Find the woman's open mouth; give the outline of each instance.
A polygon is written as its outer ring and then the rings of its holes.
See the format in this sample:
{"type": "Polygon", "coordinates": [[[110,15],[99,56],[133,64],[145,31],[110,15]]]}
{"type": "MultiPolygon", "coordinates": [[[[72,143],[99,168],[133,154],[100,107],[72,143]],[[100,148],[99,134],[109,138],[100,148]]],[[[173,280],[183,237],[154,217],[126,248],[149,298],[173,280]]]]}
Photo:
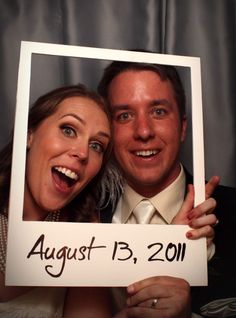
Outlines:
{"type": "Polygon", "coordinates": [[[71,170],[67,168],[60,166],[56,166],[52,168],[52,170],[53,178],[57,186],[63,191],[67,190],[73,186],[78,180],[79,178],[78,174],[71,170]]]}

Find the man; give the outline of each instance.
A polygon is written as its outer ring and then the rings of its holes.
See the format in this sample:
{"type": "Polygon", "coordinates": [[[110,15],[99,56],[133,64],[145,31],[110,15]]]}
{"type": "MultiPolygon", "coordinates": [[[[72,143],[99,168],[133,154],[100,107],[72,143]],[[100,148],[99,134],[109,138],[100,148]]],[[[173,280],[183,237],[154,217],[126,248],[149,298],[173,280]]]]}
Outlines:
{"type": "MultiPolygon", "coordinates": [[[[187,123],[185,108],[185,94],[178,74],[174,67],[168,66],[126,62],[114,62],[107,67],[98,87],[98,92],[107,99],[112,114],[114,131],[114,156],[123,178],[123,190],[112,218],[112,222],[119,223],[139,223],[135,207],[146,198],[154,206],[155,211],[149,218],[147,223],[168,224],[181,221],[177,214],[185,200],[187,184],[192,183],[192,178],[184,168],[179,161],[180,148],[185,138],[187,123]]],[[[152,277],[128,287],[128,297],[115,289],[116,312],[121,311],[116,317],[186,317],[191,317],[189,290],[189,286],[184,280],[172,277],[152,277]]],[[[233,296],[233,289],[217,291],[216,288],[221,287],[225,277],[231,277],[223,264],[223,260],[229,260],[233,254],[230,240],[235,240],[233,235],[225,225],[232,227],[232,221],[236,221],[229,208],[230,204],[236,209],[235,197],[236,190],[220,187],[215,192],[215,196],[219,203],[215,213],[220,221],[216,235],[217,253],[220,259],[214,257],[209,264],[218,270],[216,274],[222,277],[212,285],[210,276],[210,287],[193,289],[193,309],[200,313],[200,306],[214,299],[233,296]],[[225,248],[222,238],[228,243],[225,248]],[[226,211],[230,215],[223,216],[226,211]],[[214,296],[210,295],[214,290],[214,296]]],[[[216,208],[214,199],[208,199],[219,182],[219,178],[213,177],[206,186],[206,200],[183,218],[193,229],[186,234],[190,239],[205,236],[212,239],[212,233],[208,225],[213,225],[216,220],[211,212],[216,208]]],[[[209,251],[209,258],[213,257],[214,251],[211,247],[209,251]]],[[[109,208],[103,215],[110,214],[109,208]]]]}

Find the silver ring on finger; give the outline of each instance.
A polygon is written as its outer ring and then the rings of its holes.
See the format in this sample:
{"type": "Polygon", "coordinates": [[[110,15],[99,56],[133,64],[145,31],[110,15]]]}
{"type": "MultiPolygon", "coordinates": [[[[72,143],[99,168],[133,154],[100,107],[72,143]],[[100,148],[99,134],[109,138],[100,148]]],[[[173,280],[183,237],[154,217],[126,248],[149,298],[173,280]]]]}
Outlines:
{"type": "Polygon", "coordinates": [[[154,298],[151,303],[151,308],[155,308],[157,303],[158,303],[158,298],[154,298]]]}

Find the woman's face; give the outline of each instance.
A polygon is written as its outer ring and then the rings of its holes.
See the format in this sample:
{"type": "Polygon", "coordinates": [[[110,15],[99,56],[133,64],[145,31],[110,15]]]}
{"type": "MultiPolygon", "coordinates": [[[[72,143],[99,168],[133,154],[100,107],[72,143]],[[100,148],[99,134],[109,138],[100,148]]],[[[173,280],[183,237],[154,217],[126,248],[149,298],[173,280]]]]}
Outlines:
{"type": "Polygon", "coordinates": [[[26,167],[26,178],[24,208],[24,219],[43,219],[47,213],[61,208],[67,205],[91,180],[99,171],[101,167],[104,153],[110,140],[110,127],[107,116],[93,100],[85,97],[71,97],[62,101],[58,106],[56,112],[47,118],[37,127],[35,131],[31,131],[28,136],[28,149],[26,167]]]}

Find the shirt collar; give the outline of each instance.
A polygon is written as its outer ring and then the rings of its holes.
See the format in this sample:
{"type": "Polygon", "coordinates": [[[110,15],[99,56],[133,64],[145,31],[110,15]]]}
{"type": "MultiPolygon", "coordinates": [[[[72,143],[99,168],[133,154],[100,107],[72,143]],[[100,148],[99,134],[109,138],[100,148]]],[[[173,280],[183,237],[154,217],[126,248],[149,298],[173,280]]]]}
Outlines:
{"type": "MultiPolygon", "coordinates": [[[[173,218],[177,213],[180,209],[184,199],[185,195],[186,183],[186,179],[183,167],[181,164],[181,169],[179,174],[177,178],[166,188],[162,191],[156,195],[150,198],[148,198],[160,214],[166,223],[170,224],[173,218]]],[[[137,193],[125,182],[124,189],[124,193],[120,202],[120,209],[121,213],[120,217],[121,219],[121,223],[125,223],[136,206],[144,197],[137,193]]]]}

